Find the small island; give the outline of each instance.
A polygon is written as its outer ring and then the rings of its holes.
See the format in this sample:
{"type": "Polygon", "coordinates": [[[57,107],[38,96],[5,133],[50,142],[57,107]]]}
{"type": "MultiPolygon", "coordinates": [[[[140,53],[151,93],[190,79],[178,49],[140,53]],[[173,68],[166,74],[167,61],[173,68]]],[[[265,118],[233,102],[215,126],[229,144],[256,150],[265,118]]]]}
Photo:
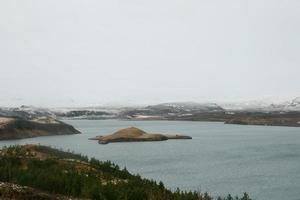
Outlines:
{"type": "Polygon", "coordinates": [[[114,142],[135,142],[154,141],[163,141],[171,139],[191,139],[193,138],[189,136],[179,135],[175,134],[175,135],[152,133],[147,133],[144,131],[140,129],[133,127],[128,128],[122,129],[110,135],[102,136],[98,136],[94,138],[89,138],[92,140],[98,140],[99,145],[100,144],[106,144],[114,142]]]}

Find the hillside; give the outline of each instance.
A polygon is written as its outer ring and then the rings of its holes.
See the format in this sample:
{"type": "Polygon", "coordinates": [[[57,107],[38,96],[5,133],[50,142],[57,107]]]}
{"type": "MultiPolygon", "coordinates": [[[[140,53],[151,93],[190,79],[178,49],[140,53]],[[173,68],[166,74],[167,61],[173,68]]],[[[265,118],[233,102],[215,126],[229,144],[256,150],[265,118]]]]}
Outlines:
{"type": "Polygon", "coordinates": [[[152,105],[140,108],[133,108],[125,110],[119,114],[119,118],[138,119],[167,119],[175,117],[179,118],[180,117],[189,115],[193,115],[197,113],[209,113],[222,112],[225,110],[224,109],[216,104],[212,103],[206,103],[184,102],[176,102],[174,103],[165,103],[154,105],[152,105]]]}
{"type": "Polygon", "coordinates": [[[16,184],[4,182],[0,182],[0,199],[3,200],[85,200],[87,199],[79,198],[71,198],[67,196],[62,195],[52,194],[35,189],[31,187],[25,186],[23,186],[16,184]]]}
{"type": "Polygon", "coordinates": [[[256,125],[275,126],[283,126],[296,127],[300,127],[300,112],[282,112],[262,113],[263,112],[255,113],[245,113],[241,112],[243,113],[238,113],[232,114],[232,117],[227,119],[224,123],[230,124],[251,125],[256,125]]]}
{"type": "MultiPolygon", "coordinates": [[[[173,192],[165,188],[162,182],[158,183],[152,180],[143,179],[138,175],[132,175],[125,169],[120,169],[120,167],[108,161],[104,162],[69,152],[65,152],[45,146],[29,145],[17,146],[2,149],[0,152],[0,182],[4,182],[4,188],[7,188],[4,193],[0,183],[0,198],[7,196],[13,197],[17,194],[17,198],[9,198],[12,199],[20,199],[24,200],[37,198],[30,198],[41,193],[55,197],[62,195],[72,198],[98,199],[105,200],[122,200],[126,199],[131,200],[213,200],[207,193],[202,194],[198,192],[183,192],[178,190],[173,192]],[[28,186],[31,194],[28,196],[21,191],[17,193],[9,186],[9,183],[17,184],[17,187],[28,186]]],[[[236,198],[236,200],[251,200],[246,193],[243,198],[236,198]]],[[[218,200],[233,200],[230,195],[226,198],[215,198],[218,200]]]]}
{"type": "Polygon", "coordinates": [[[29,120],[24,119],[20,118],[8,117],[0,117],[0,140],[18,139],[34,137],[41,136],[58,135],[69,134],[76,134],[81,133],[70,125],[64,123],[58,120],[48,117],[42,117],[29,120]]]}

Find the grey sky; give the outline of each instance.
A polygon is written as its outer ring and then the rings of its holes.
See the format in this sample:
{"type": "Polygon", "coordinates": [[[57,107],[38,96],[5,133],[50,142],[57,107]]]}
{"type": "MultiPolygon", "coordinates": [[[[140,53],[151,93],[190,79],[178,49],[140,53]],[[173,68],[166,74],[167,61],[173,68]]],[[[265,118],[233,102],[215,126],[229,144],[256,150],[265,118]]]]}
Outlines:
{"type": "Polygon", "coordinates": [[[300,0],[153,0],[149,1],[139,0],[100,1],[96,0],[69,0],[27,1],[0,0],[0,106],[26,104],[42,106],[66,106],[111,103],[137,103],[141,104],[171,101],[230,101],[253,98],[259,98],[270,95],[279,96],[300,96],[300,0]]]}

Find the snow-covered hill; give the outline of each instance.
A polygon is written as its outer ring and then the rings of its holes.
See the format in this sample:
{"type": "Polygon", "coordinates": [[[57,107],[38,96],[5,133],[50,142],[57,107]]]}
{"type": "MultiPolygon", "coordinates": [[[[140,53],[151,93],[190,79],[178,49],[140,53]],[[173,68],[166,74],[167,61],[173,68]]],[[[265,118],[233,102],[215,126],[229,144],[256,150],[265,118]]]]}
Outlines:
{"type": "Polygon", "coordinates": [[[267,112],[276,111],[300,111],[300,97],[299,97],[289,100],[271,99],[271,98],[259,100],[246,101],[242,102],[232,103],[224,103],[220,104],[224,109],[228,110],[249,111],[263,111],[267,112]]]}
{"type": "Polygon", "coordinates": [[[298,97],[290,101],[285,102],[278,104],[272,104],[266,109],[273,111],[300,111],[300,97],[298,97]]]}
{"type": "Polygon", "coordinates": [[[8,116],[17,117],[28,120],[41,117],[55,117],[55,114],[49,109],[45,108],[41,108],[30,106],[26,106],[22,105],[24,106],[13,108],[0,108],[0,116],[8,116]]]}
{"type": "Polygon", "coordinates": [[[42,117],[63,118],[86,119],[107,119],[122,118],[128,116],[177,116],[190,115],[202,113],[211,113],[227,111],[239,111],[272,112],[287,112],[296,111],[300,112],[300,96],[291,100],[279,101],[277,99],[261,100],[257,100],[244,102],[230,103],[224,103],[220,104],[212,103],[183,102],[165,103],[143,107],[92,107],[70,108],[42,108],[30,106],[23,106],[15,108],[0,108],[0,116],[8,117],[11,116],[29,120],[42,117]]]}
{"type": "Polygon", "coordinates": [[[224,111],[224,109],[218,105],[214,103],[205,103],[187,102],[175,102],[173,103],[164,103],[146,107],[147,109],[158,110],[168,110],[176,113],[177,112],[184,112],[182,111],[189,112],[209,112],[220,111],[224,111]]]}

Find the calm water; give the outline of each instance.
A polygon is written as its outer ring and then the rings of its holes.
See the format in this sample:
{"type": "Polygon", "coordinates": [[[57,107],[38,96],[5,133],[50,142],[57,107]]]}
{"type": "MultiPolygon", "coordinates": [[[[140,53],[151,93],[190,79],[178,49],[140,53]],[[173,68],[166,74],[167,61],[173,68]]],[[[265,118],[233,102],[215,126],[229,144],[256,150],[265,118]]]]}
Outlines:
{"type": "Polygon", "coordinates": [[[0,146],[16,144],[37,143],[48,145],[70,150],[103,160],[110,160],[122,166],[126,166],[129,171],[140,174],[144,177],[163,181],[167,187],[174,189],[178,187],[184,190],[192,190],[207,191],[213,195],[236,194],[240,195],[244,192],[249,193],[256,200],[295,200],[300,199],[300,128],[228,125],[221,123],[208,122],[140,121],[94,120],[71,120],[66,122],[73,125],[84,134],[77,135],[40,137],[29,139],[0,142],[0,146]],[[89,137],[111,133],[121,128],[130,126],[135,126],[149,132],[172,133],[178,133],[192,136],[193,140],[173,140],[158,142],[124,143],[116,143],[105,145],[100,145],[95,141],[88,140],[89,137]]]}

